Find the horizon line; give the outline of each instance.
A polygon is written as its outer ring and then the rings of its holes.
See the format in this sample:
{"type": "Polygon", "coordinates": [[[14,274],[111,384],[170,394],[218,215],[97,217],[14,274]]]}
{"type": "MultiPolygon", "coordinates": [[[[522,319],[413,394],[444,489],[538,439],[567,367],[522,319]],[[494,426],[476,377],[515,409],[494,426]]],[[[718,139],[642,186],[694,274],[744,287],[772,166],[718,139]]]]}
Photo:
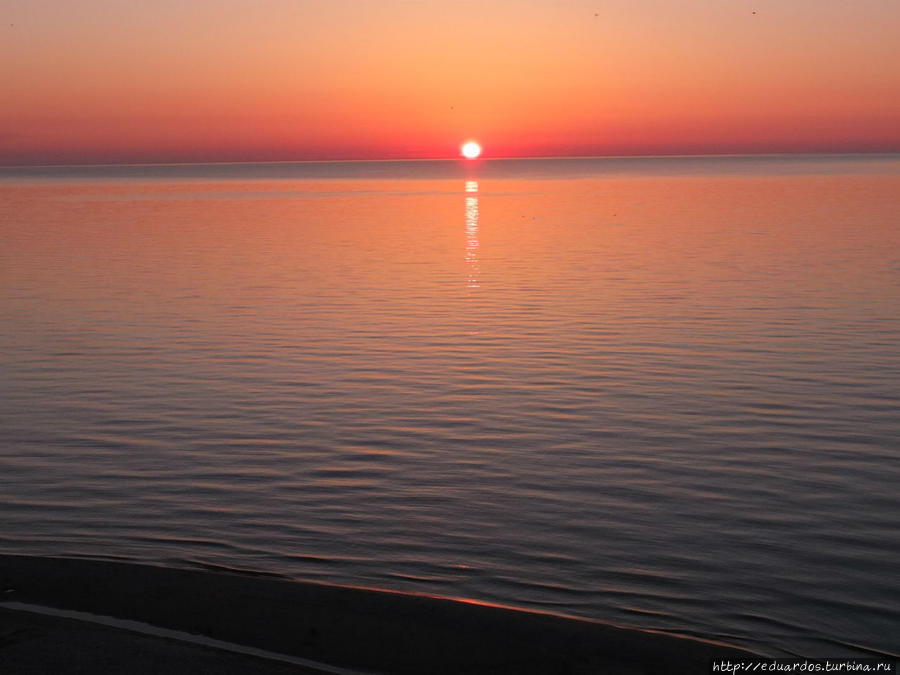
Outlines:
{"type": "Polygon", "coordinates": [[[615,155],[546,155],[499,157],[480,157],[473,159],[468,159],[461,156],[426,158],[360,158],[273,160],[176,161],[142,162],[107,162],[43,164],[0,164],[0,169],[90,168],[107,167],[197,166],[268,164],[327,164],[350,163],[431,162],[442,162],[453,161],[474,165],[484,162],[495,161],[562,160],[593,159],[642,159],[732,157],[776,157],[878,155],[900,155],[899,150],[818,151],[780,152],[666,153],[615,155]]]}

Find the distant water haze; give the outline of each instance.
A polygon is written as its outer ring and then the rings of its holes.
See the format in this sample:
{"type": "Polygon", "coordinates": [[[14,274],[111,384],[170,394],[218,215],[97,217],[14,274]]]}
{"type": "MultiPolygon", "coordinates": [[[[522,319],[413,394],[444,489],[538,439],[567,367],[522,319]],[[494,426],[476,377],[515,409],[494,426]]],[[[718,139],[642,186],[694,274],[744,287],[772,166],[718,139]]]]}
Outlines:
{"type": "Polygon", "coordinates": [[[304,579],[468,598],[731,642],[769,655],[846,655],[898,651],[900,581],[897,574],[900,406],[900,157],[887,155],[413,162],[364,162],[0,169],[0,550],[20,553],[121,558],[172,566],[216,566],[278,573],[304,579]]]}

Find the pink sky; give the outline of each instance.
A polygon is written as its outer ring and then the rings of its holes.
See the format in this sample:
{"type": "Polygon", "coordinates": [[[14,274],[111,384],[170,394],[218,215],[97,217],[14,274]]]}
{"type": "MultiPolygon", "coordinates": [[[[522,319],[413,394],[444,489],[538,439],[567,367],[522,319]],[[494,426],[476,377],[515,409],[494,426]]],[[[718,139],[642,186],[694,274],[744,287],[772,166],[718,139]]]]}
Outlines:
{"type": "Polygon", "coordinates": [[[655,0],[497,0],[487,3],[464,0],[216,0],[139,2],[135,0],[4,0],[0,64],[0,164],[270,160],[455,156],[463,139],[478,138],[488,156],[525,156],[827,151],[900,151],[900,3],[887,0],[655,0]]]}

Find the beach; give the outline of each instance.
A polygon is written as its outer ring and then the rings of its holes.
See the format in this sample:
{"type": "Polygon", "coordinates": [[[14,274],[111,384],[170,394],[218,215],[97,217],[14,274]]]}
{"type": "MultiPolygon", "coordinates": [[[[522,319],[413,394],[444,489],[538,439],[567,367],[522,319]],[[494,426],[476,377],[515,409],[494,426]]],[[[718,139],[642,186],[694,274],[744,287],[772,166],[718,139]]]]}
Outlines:
{"type": "MultiPolygon", "coordinates": [[[[168,568],[106,561],[3,555],[0,562],[7,603],[63,609],[132,621],[361,672],[396,674],[523,673],[706,673],[712,658],[748,658],[749,652],[707,642],[614,627],[597,622],[440,598],[299,582],[271,577],[168,568]]],[[[277,673],[304,672],[303,666],[232,653],[173,640],[0,606],[0,623],[3,639],[0,658],[7,672],[114,672],[127,666],[129,672],[165,673],[200,672],[196,663],[215,664],[219,672],[277,673]]]]}

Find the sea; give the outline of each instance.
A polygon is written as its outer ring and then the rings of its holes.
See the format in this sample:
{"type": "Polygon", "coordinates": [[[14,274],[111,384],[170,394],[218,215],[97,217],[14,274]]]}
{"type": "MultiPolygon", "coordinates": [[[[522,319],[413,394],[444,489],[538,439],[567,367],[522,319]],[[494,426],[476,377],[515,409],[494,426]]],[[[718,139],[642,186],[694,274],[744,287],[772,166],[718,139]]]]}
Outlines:
{"type": "Polygon", "coordinates": [[[900,652],[900,155],[787,155],[3,168],[0,183],[0,552],[118,560],[166,566],[280,575],[291,579],[408,592],[594,619],[618,625],[730,643],[770,656],[865,656],[900,652]]]}

